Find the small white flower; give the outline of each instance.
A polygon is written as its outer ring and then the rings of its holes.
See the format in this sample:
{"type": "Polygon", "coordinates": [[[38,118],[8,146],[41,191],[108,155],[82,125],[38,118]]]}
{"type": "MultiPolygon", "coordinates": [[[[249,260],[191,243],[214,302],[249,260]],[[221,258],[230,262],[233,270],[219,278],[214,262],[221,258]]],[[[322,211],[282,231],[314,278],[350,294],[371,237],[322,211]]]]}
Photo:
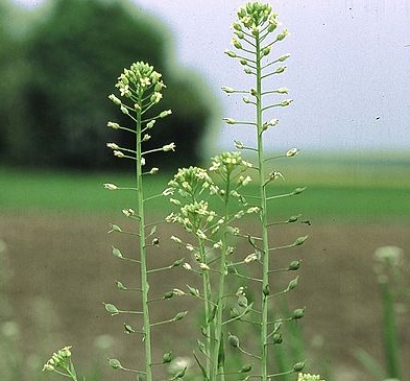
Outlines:
{"type": "Polygon", "coordinates": [[[181,242],[182,244],[182,240],[181,239],[177,237],[172,235],[170,238],[171,240],[175,242],[180,244],[181,242]]]}
{"type": "Polygon", "coordinates": [[[104,188],[110,190],[118,190],[119,188],[114,184],[106,183],[105,185],[104,183],[104,188]]]}
{"type": "Polygon", "coordinates": [[[175,143],[169,143],[171,144],[164,145],[162,148],[162,149],[164,152],[171,151],[175,151],[176,146],[175,143]]]}
{"type": "Polygon", "coordinates": [[[205,263],[200,263],[199,266],[202,270],[207,271],[211,270],[210,269],[210,267],[205,263]]]}
{"type": "Polygon", "coordinates": [[[113,155],[119,158],[124,158],[125,154],[124,156],[124,153],[118,150],[114,150],[113,154],[115,154],[113,155]]]}
{"type": "Polygon", "coordinates": [[[111,149],[116,150],[118,150],[120,147],[115,143],[107,143],[106,146],[111,149]]]}

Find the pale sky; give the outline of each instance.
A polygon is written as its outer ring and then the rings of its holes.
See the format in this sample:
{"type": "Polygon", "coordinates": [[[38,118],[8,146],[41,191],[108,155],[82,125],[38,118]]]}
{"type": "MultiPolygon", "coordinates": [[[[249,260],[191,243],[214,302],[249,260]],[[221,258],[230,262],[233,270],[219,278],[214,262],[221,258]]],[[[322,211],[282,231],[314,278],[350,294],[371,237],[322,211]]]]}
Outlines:
{"type": "MultiPolygon", "coordinates": [[[[270,2],[282,23],[290,32],[290,36],[277,46],[277,56],[290,52],[291,58],[286,62],[287,73],[272,77],[272,89],[285,86],[290,89],[289,97],[295,100],[290,107],[272,112],[267,119],[280,118],[280,123],[268,134],[269,146],[278,150],[297,147],[305,151],[328,150],[353,150],[378,149],[410,152],[410,45],[410,2],[406,0],[283,0],[270,2]]],[[[236,9],[245,2],[237,0],[136,0],[137,6],[159,18],[173,33],[177,64],[193,68],[203,74],[209,84],[220,100],[224,116],[240,119],[251,117],[250,106],[243,105],[241,97],[227,96],[219,89],[223,86],[238,88],[249,88],[248,78],[237,61],[229,58],[222,53],[226,49],[231,49],[230,41],[233,36],[230,26],[235,19],[236,9]]],[[[221,124],[219,131],[214,131],[215,150],[232,148],[233,138],[251,144],[254,134],[245,126],[229,126],[221,124]]],[[[19,3],[41,3],[41,0],[18,0],[19,3]]]]}

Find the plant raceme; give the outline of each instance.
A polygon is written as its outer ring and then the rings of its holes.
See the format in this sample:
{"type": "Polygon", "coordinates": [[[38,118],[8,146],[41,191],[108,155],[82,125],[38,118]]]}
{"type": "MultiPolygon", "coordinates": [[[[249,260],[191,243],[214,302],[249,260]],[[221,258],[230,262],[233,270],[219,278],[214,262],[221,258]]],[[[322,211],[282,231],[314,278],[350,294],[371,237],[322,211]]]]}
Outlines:
{"type": "Polygon", "coordinates": [[[172,270],[177,267],[190,273],[195,281],[183,287],[166,291],[162,299],[166,300],[178,296],[188,296],[199,302],[201,310],[200,337],[192,351],[198,374],[187,373],[188,364],[175,368],[169,379],[180,380],[190,377],[207,381],[244,380],[253,378],[265,381],[278,377],[282,380],[319,381],[321,377],[300,373],[305,366],[304,358],[295,358],[284,349],[276,349],[285,346],[287,333],[304,315],[304,307],[291,310],[282,308],[285,296],[298,286],[298,277],[292,276],[300,267],[301,260],[291,260],[284,268],[273,268],[271,259],[278,251],[296,247],[305,243],[307,236],[296,237],[293,242],[283,245],[274,245],[271,232],[273,226],[300,222],[300,215],[292,215],[282,220],[271,212],[271,205],[285,197],[298,196],[306,188],[297,188],[286,194],[275,194],[275,181],[284,179],[282,173],[268,166],[271,159],[292,158],[299,152],[295,147],[275,157],[266,157],[264,150],[265,135],[280,122],[269,114],[277,108],[289,106],[293,100],[282,97],[289,93],[286,87],[271,88],[276,78],[286,70],[285,61],[290,57],[288,53],[271,60],[275,45],[289,36],[286,29],[278,31],[279,22],[270,5],[254,2],[241,7],[233,24],[234,37],[232,43],[234,49],[224,52],[230,57],[238,61],[255,85],[249,89],[222,88],[229,95],[241,95],[245,107],[252,107],[255,117],[250,120],[223,119],[229,126],[245,125],[254,130],[254,141],[248,144],[235,140],[236,152],[223,152],[212,159],[209,168],[192,167],[179,169],[160,195],[146,195],[146,176],[156,174],[159,168],[147,168],[148,155],[158,152],[175,151],[175,144],[170,143],[144,151],[143,144],[151,138],[149,133],[157,121],[171,114],[169,109],[150,116],[155,106],[161,101],[164,84],[159,73],[147,63],[137,62],[122,73],[116,86],[121,94],[108,97],[134,122],[132,128],[109,122],[108,127],[135,135],[135,148],[122,147],[114,143],[106,144],[117,158],[134,160],[136,183],[132,188],[109,183],[105,184],[107,191],[132,190],[136,195],[135,208],[123,209],[123,216],[136,222],[136,231],[130,231],[113,223],[110,232],[133,236],[137,242],[139,256],[127,256],[117,247],[112,248],[113,257],[139,267],[138,286],[130,288],[117,281],[118,290],[139,292],[140,307],[132,310],[122,309],[111,303],[104,303],[105,310],[112,315],[125,315],[135,320],[123,324],[126,332],[141,335],[144,347],[144,369],[125,368],[118,359],[108,359],[114,369],[136,373],[138,380],[151,381],[160,377],[152,370],[156,364],[175,364],[171,351],[165,352],[162,359],[155,359],[153,353],[152,331],[157,325],[174,323],[185,318],[188,312],[184,309],[162,322],[152,321],[151,308],[150,277],[153,272],[172,270]],[[147,253],[159,243],[155,226],[146,223],[146,201],[156,197],[168,197],[173,210],[164,221],[182,226],[181,234],[169,237],[175,244],[187,250],[190,259],[181,259],[157,269],[151,267],[147,253]],[[277,279],[281,272],[289,274],[284,287],[277,279]]]}

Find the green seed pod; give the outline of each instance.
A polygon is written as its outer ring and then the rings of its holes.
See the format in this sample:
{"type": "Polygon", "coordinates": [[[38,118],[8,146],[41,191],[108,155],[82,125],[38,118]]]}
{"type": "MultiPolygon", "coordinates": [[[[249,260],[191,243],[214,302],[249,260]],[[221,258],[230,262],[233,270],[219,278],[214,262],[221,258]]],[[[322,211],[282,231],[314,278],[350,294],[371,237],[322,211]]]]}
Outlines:
{"type": "Polygon", "coordinates": [[[120,312],[120,311],[116,306],[112,304],[108,304],[104,303],[104,306],[107,312],[111,313],[113,315],[119,314],[120,312]]]}
{"type": "Polygon", "coordinates": [[[301,262],[302,261],[293,261],[289,264],[288,269],[288,270],[292,271],[297,270],[300,268],[301,262]]]}
{"type": "Polygon", "coordinates": [[[235,318],[239,316],[240,316],[241,313],[240,312],[236,307],[234,307],[230,309],[230,314],[231,318],[235,318]]]}
{"type": "Polygon", "coordinates": [[[166,299],[171,299],[174,295],[174,291],[172,290],[168,291],[167,290],[164,294],[163,299],[168,300],[166,299]]]}
{"type": "Polygon", "coordinates": [[[184,311],[177,313],[173,319],[174,321],[178,321],[183,319],[188,313],[188,311],[184,311]]]}
{"type": "Polygon", "coordinates": [[[121,282],[117,281],[115,282],[118,289],[121,290],[127,290],[127,286],[126,288],[121,282]]]}
{"type": "Polygon", "coordinates": [[[172,268],[180,266],[184,261],[184,258],[180,259],[179,259],[173,262],[172,266],[171,266],[172,268]]]}
{"type": "Polygon", "coordinates": [[[121,369],[123,368],[119,360],[117,359],[108,359],[109,363],[110,366],[114,369],[121,369]]]}
{"type": "Polygon", "coordinates": [[[279,345],[283,343],[283,338],[282,334],[278,333],[276,333],[272,336],[273,342],[274,344],[279,345]]]}
{"type": "MultiPolygon", "coordinates": [[[[116,249],[113,245],[112,247],[112,252],[113,256],[120,258],[123,258],[123,256],[121,252],[117,247],[116,249]]],[[[115,231],[114,228],[115,225],[113,225],[113,231],[115,231]]]]}
{"type": "Polygon", "coordinates": [[[231,346],[235,348],[239,347],[239,338],[237,336],[233,335],[230,334],[228,338],[228,342],[231,346]]]}
{"type": "Polygon", "coordinates": [[[124,333],[128,334],[135,333],[137,332],[129,325],[125,323],[123,324],[124,328],[124,333]]]}
{"type": "Polygon", "coordinates": [[[296,320],[299,319],[303,318],[304,316],[304,309],[298,308],[300,309],[295,309],[292,313],[292,319],[296,320]]]}
{"type": "Polygon", "coordinates": [[[308,238],[308,236],[300,236],[302,237],[298,237],[295,241],[294,244],[295,246],[299,246],[303,244],[308,238]]]}
{"type": "Polygon", "coordinates": [[[165,353],[164,353],[163,357],[163,361],[164,365],[166,363],[170,363],[172,360],[172,352],[170,351],[165,353]]]}
{"type": "Polygon", "coordinates": [[[297,287],[298,281],[298,277],[296,277],[296,278],[290,281],[287,288],[288,291],[292,290],[297,287]]]}
{"type": "Polygon", "coordinates": [[[252,364],[245,364],[245,366],[244,364],[239,372],[242,373],[246,373],[251,371],[252,369],[252,364]]]}
{"type": "Polygon", "coordinates": [[[299,362],[297,363],[293,366],[294,373],[295,372],[299,372],[303,370],[305,366],[305,363],[303,362],[299,362]]]}
{"type": "Polygon", "coordinates": [[[248,301],[245,295],[239,295],[238,300],[238,305],[241,307],[246,308],[248,305],[248,301]]]}
{"type": "Polygon", "coordinates": [[[306,187],[302,187],[304,188],[296,188],[292,193],[295,195],[297,195],[305,191],[306,189],[306,187]]]}

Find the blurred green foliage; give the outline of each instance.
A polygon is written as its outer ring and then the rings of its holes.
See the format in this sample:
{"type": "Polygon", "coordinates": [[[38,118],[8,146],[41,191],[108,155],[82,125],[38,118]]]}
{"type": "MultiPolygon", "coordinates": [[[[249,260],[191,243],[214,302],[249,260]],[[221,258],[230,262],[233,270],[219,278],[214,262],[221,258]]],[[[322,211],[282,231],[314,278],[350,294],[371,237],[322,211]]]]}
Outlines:
{"type": "MultiPolygon", "coordinates": [[[[176,69],[174,63],[170,61],[172,44],[169,38],[169,31],[128,0],[51,0],[44,9],[36,18],[26,16],[31,25],[22,27],[25,32],[15,33],[16,25],[12,18],[7,16],[7,12],[1,12],[0,37],[0,74],[2,79],[0,89],[1,104],[0,109],[1,130],[0,135],[0,158],[3,163],[47,167],[67,167],[95,169],[124,166],[111,156],[104,143],[114,141],[124,146],[133,147],[134,143],[130,138],[106,127],[107,121],[116,121],[129,127],[130,123],[106,97],[111,93],[115,93],[115,81],[124,68],[139,60],[147,61],[162,73],[167,89],[164,93],[164,101],[154,110],[155,114],[165,109],[172,109],[173,115],[152,130],[152,140],[146,145],[147,149],[175,142],[178,148],[178,155],[156,156],[155,161],[149,160],[149,166],[170,167],[184,166],[198,162],[201,156],[201,140],[217,108],[205,84],[196,74],[184,69],[176,69]]],[[[0,11],[10,7],[0,0],[0,11]]]]}

